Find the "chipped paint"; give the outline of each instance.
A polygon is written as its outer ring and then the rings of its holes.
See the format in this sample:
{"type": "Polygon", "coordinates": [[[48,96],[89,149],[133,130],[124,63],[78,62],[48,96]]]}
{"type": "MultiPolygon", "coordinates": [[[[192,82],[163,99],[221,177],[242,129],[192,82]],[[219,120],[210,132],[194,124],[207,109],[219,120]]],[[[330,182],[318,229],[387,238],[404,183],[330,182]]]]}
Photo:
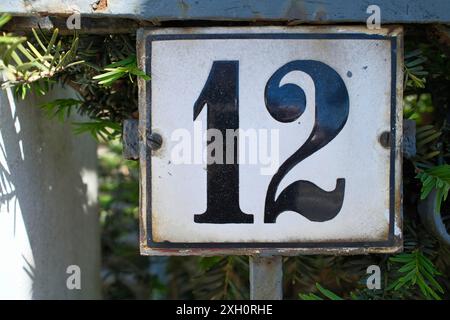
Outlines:
{"type": "MultiPolygon", "coordinates": [[[[116,17],[133,19],[141,22],[146,21],[153,22],[194,20],[199,21],[273,21],[296,21],[302,23],[314,24],[365,23],[368,16],[366,12],[368,4],[366,0],[348,0],[334,1],[312,0],[281,0],[277,1],[267,0],[248,0],[234,1],[212,0],[205,1],[191,0],[156,0],[152,1],[134,0],[98,0],[79,0],[75,3],[83,17],[116,17]]],[[[402,23],[450,23],[450,2],[446,0],[431,0],[427,1],[419,0],[380,0],[376,2],[382,9],[382,16],[383,24],[402,23]]],[[[76,1],[62,0],[28,0],[24,1],[8,0],[1,0],[0,5],[0,12],[8,12],[18,16],[31,15],[58,15],[70,13],[72,4],[76,1]]]]}
{"type": "Polygon", "coordinates": [[[97,2],[92,5],[92,7],[94,10],[95,11],[102,11],[107,9],[108,7],[108,0],[98,0],[97,2]]]}

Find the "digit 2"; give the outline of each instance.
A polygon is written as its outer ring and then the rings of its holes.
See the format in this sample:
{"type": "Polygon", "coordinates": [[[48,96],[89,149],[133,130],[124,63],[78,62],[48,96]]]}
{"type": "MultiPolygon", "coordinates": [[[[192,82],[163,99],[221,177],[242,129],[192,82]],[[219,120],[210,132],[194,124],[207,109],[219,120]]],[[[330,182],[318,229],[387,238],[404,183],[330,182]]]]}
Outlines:
{"type": "Polygon", "coordinates": [[[328,192],[323,190],[311,182],[302,180],[296,181],[291,184],[282,191],[277,199],[275,199],[276,192],[281,181],[290,170],[299,163],[326,145],[337,136],[344,126],[347,120],[349,112],[349,96],[344,81],[334,69],[324,63],[313,60],[296,60],[288,63],[277,70],[267,82],[265,90],[265,99],[266,107],[273,118],[281,122],[292,122],[299,118],[306,108],[306,100],[304,92],[301,88],[293,84],[286,84],[280,87],[280,82],[285,75],[292,71],[302,71],[311,76],[315,86],[315,122],[311,133],[306,142],[283,163],[270,181],[266,195],[264,219],[264,223],[275,223],[279,214],[285,211],[294,211],[313,221],[321,222],[333,219],[341,210],[344,198],[345,184],[345,179],[341,178],[337,179],[335,190],[328,192]]]}

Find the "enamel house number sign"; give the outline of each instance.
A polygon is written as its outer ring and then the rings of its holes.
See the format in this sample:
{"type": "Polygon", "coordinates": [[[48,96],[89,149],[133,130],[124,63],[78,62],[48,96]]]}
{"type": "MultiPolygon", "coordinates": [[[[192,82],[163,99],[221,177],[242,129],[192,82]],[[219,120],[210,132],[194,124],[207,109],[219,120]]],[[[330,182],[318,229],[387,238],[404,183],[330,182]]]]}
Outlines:
{"type": "Polygon", "coordinates": [[[402,67],[402,32],[400,28],[371,30],[361,27],[242,27],[236,28],[187,28],[140,30],[138,46],[141,67],[152,77],[150,81],[140,80],[141,235],[141,250],[143,254],[158,255],[276,254],[393,252],[401,249],[401,209],[402,67]]]}

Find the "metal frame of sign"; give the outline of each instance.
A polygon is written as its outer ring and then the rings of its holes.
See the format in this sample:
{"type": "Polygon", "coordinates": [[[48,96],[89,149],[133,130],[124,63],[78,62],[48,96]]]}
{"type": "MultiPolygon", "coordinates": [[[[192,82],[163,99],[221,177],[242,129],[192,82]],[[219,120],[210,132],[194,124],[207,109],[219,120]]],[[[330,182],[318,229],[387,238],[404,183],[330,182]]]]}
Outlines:
{"type": "Polygon", "coordinates": [[[150,56],[153,41],[165,41],[185,39],[373,39],[391,41],[391,92],[390,99],[391,103],[390,114],[391,127],[390,138],[389,217],[389,229],[386,240],[380,241],[355,241],[311,242],[265,242],[252,243],[242,242],[212,243],[188,243],[156,242],[152,241],[151,174],[151,151],[143,141],[147,141],[151,126],[151,88],[150,81],[139,80],[139,103],[140,161],[140,235],[141,255],[253,255],[257,254],[278,255],[318,254],[345,254],[386,253],[399,252],[402,248],[402,227],[401,210],[402,204],[401,181],[402,177],[401,173],[402,105],[403,77],[403,45],[402,28],[392,26],[388,29],[370,30],[363,27],[339,27],[336,32],[336,27],[295,27],[298,32],[292,33],[283,33],[280,27],[280,33],[263,33],[264,27],[259,27],[260,32],[243,33],[233,32],[233,28],[214,28],[214,32],[204,28],[190,29],[189,34],[181,31],[177,34],[157,33],[156,29],[139,29],[137,40],[137,49],[139,65],[147,74],[151,75],[151,67],[150,56]]]}

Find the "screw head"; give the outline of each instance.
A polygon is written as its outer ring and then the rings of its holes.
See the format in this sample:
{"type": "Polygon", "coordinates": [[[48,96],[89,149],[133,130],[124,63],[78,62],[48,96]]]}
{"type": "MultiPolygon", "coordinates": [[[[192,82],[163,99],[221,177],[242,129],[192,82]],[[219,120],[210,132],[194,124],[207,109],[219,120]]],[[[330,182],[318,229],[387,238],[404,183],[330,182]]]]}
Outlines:
{"type": "Polygon", "coordinates": [[[162,144],[162,138],[160,134],[153,132],[149,134],[147,138],[147,146],[152,150],[157,150],[161,148],[162,144]]]}
{"type": "Polygon", "coordinates": [[[385,131],[380,135],[379,140],[380,144],[385,148],[389,148],[390,146],[390,132],[386,131],[385,131]]]}

